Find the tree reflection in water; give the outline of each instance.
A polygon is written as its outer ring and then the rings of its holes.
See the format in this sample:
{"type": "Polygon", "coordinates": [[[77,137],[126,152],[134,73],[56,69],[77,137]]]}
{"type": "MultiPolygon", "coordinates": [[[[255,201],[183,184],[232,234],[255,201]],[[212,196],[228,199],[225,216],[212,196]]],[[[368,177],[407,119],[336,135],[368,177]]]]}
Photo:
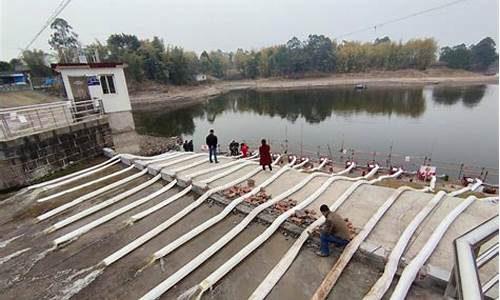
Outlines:
{"type": "MultiPolygon", "coordinates": [[[[225,112],[242,113],[254,113],[262,116],[279,117],[293,123],[300,118],[311,124],[320,123],[333,115],[342,116],[351,116],[361,114],[377,116],[389,116],[393,115],[414,118],[418,118],[425,112],[426,104],[422,87],[371,87],[367,90],[357,91],[350,87],[338,87],[334,88],[279,91],[258,91],[252,90],[234,91],[211,100],[171,111],[146,112],[134,113],[135,121],[139,132],[164,136],[191,135],[195,132],[195,119],[207,120],[210,124],[225,112]]],[[[433,87],[432,98],[436,103],[447,105],[455,104],[461,100],[466,107],[473,107],[479,103],[484,95],[487,86],[472,86],[468,87],[433,87]]]]}
{"type": "Polygon", "coordinates": [[[477,85],[475,86],[463,86],[459,87],[455,86],[448,86],[434,87],[432,92],[433,100],[437,103],[445,105],[453,105],[462,100],[464,106],[471,108],[477,105],[481,100],[484,96],[486,89],[486,85],[477,85]]]}

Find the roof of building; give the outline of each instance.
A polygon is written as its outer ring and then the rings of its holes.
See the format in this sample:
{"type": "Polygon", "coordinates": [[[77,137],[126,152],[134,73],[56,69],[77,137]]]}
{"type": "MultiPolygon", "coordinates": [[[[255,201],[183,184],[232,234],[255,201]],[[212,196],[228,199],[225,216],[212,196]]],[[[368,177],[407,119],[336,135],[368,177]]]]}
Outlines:
{"type": "Polygon", "coordinates": [[[62,69],[86,68],[92,69],[95,68],[106,68],[119,67],[123,67],[127,66],[124,63],[120,62],[105,62],[103,63],[67,63],[51,64],[51,68],[55,70],[62,69]]]}
{"type": "Polygon", "coordinates": [[[3,77],[14,77],[25,76],[25,74],[21,73],[18,71],[2,71],[4,72],[0,72],[0,76],[3,77]]]}

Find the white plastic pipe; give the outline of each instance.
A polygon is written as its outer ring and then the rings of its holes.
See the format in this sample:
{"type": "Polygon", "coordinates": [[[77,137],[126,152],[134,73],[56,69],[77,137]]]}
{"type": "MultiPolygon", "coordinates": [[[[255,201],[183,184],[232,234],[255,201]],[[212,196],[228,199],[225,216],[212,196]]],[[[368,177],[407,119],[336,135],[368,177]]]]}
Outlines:
{"type": "MultiPolygon", "coordinates": [[[[194,259],[173,274],[140,299],[153,299],[160,296],[194,270],[219,250],[230,241],[246,227],[255,217],[255,216],[268,207],[282,200],[296,192],[305,186],[311,179],[321,176],[330,177],[323,173],[313,173],[291,188],[274,198],[260,205],[254,209],[236,226],[194,259]]],[[[157,259],[160,258],[174,250],[185,242],[181,238],[161,249],[154,254],[153,259],[157,259]]]]}
{"type": "MultiPolygon", "coordinates": [[[[192,185],[188,186],[178,193],[153,206],[137,214],[133,215],[130,219],[132,223],[145,217],[157,211],[162,208],[179,199],[191,191],[192,187],[192,185]]],[[[176,183],[176,180],[172,181],[176,183]]]]}
{"type": "MultiPolygon", "coordinates": [[[[127,191],[117,195],[109,199],[67,218],[56,223],[47,229],[46,232],[51,232],[57,230],[85,217],[92,214],[132,195],[138,192],[151,185],[160,179],[161,175],[159,174],[151,179],[127,191]]],[[[53,241],[56,245],[60,244],[57,239],[53,241]]]]}
{"type": "Polygon", "coordinates": [[[300,210],[305,208],[317,199],[320,195],[324,193],[331,184],[338,180],[347,179],[352,179],[347,177],[342,177],[334,176],[329,178],[312,194],[296,206],[278,216],[268,228],[260,235],[248,244],[236,254],[228,260],[221,266],[204,279],[199,285],[200,292],[198,298],[200,298],[203,293],[215,284],[256,249],[272,236],[283,222],[290,217],[294,215],[296,211],[300,210]]]}
{"type": "Polygon", "coordinates": [[[318,166],[311,169],[311,172],[313,172],[321,170],[328,161],[328,159],[323,159],[318,166]]]}
{"type": "MultiPolygon", "coordinates": [[[[155,299],[159,297],[177,283],[194,270],[200,265],[207,260],[230,241],[246,227],[256,215],[266,208],[298,191],[314,178],[320,176],[329,176],[323,173],[315,173],[308,176],[299,183],[276,197],[258,206],[249,214],[235,227],[214,243],[195,258],[147,293],[140,299],[155,299]]],[[[154,253],[153,260],[158,259],[168,254],[183,244],[215,223],[209,221],[218,217],[216,216],[194,229],[187,234],[176,240],[154,253]],[[203,225],[208,222],[212,223],[208,226],[203,225]],[[196,232],[196,235],[191,235],[190,232],[196,232]],[[195,230],[198,228],[202,230],[195,230]]],[[[233,200],[226,208],[230,207],[237,200],[233,200]]],[[[224,217],[237,205],[234,205],[227,213],[223,215],[224,217]]],[[[289,167],[284,167],[274,175],[285,169],[289,169],[289,167]]]]}
{"type": "Polygon", "coordinates": [[[120,162],[120,160],[116,160],[101,167],[84,173],[76,176],[72,176],[72,177],[63,181],[57,182],[43,187],[43,190],[50,190],[69,183],[76,181],[102,171],[113,165],[114,165],[120,162]]]}
{"type": "MultiPolygon", "coordinates": [[[[256,164],[250,161],[246,161],[241,164],[231,168],[225,171],[215,175],[211,177],[200,181],[202,183],[208,184],[209,183],[221,178],[232,174],[237,170],[247,166],[254,165],[256,164]]],[[[192,176],[188,176],[191,177],[192,179],[192,176]]]]}
{"type": "Polygon", "coordinates": [[[390,254],[387,261],[383,274],[372,287],[368,293],[364,296],[363,300],[378,300],[382,298],[389,288],[397,270],[399,262],[410,240],[417,229],[424,220],[444,197],[448,195],[453,197],[470,190],[476,187],[476,185],[470,185],[467,187],[447,194],[443,191],[439,191],[417,215],[412,220],[401,235],[390,254]]]}
{"type": "MultiPolygon", "coordinates": [[[[315,228],[322,225],[325,220],[324,216],[320,218],[308,226],[302,233],[292,246],[261,283],[251,296],[251,299],[263,299],[272,289],[277,283],[291,265],[298,254],[301,248],[315,228]]],[[[336,211],[354,192],[359,186],[366,184],[371,184],[385,179],[399,176],[402,171],[401,169],[396,173],[392,175],[382,176],[369,182],[364,180],[371,177],[378,171],[379,167],[377,164],[369,173],[362,177],[352,178],[349,177],[343,180],[357,181],[347,189],[330,207],[331,211],[336,211]]],[[[352,163],[348,168],[342,171],[341,173],[346,173],[356,166],[352,163]]]]}
{"type": "Polygon", "coordinates": [[[473,184],[471,184],[459,190],[454,191],[449,193],[448,196],[451,197],[455,197],[466,192],[470,191],[474,191],[478,189],[483,183],[480,179],[476,179],[476,182],[473,184]]]}
{"type": "MultiPolygon", "coordinates": [[[[231,187],[241,182],[250,178],[261,171],[262,169],[259,167],[252,170],[252,171],[241,177],[224,185],[213,188],[206,192],[195,201],[167,220],[146,233],[109,256],[104,259],[103,262],[106,266],[113,263],[153,238],[170,227],[203,203],[205,201],[213,194],[231,187]]],[[[154,211],[145,211],[131,217],[128,222],[133,222],[137,221],[153,212],[154,211]]]]}
{"type": "Polygon", "coordinates": [[[168,160],[179,157],[180,156],[191,155],[191,153],[185,152],[176,152],[169,155],[164,155],[166,156],[161,155],[153,159],[136,159],[135,158],[134,163],[146,165],[149,165],[163,161],[168,160]]]}
{"type": "Polygon", "coordinates": [[[411,191],[425,192],[433,190],[430,186],[419,190],[406,186],[402,186],[394,191],[388,199],[381,205],[377,211],[365,224],[361,230],[348,244],[342,252],[341,256],[337,260],[331,270],[327,275],[311,299],[325,299],[341,275],[344,269],[350,261],[352,257],[380,220],[387,211],[404,192],[411,191]]]}
{"type": "Polygon", "coordinates": [[[213,167],[202,170],[197,171],[186,175],[187,180],[192,180],[192,178],[216,171],[222,169],[235,165],[244,164],[250,160],[252,160],[250,158],[257,156],[255,155],[251,156],[253,157],[248,157],[241,160],[235,160],[225,164],[220,164],[216,165],[213,167]]]}
{"type": "MultiPolygon", "coordinates": [[[[172,165],[183,162],[189,160],[199,157],[204,156],[208,156],[205,154],[194,154],[196,155],[191,155],[187,157],[185,157],[171,161],[164,163],[158,165],[157,168],[165,168],[172,165]]],[[[147,164],[150,165],[153,163],[153,162],[149,163],[147,164]]]]}
{"type": "Polygon", "coordinates": [[[404,299],[420,269],[428,259],[448,229],[457,217],[471,204],[477,199],[475,196],[469,196],[450,212],[444,218],[435,229],[425,244],[418,253],[405,268],[391,296],[390,300],[395,300],[404,299]]]}
{"type": "MultiPolygon", "coordinates": [[[[128,167],[123,169],[119,171],[115,172],[103,177],[97,179],[66,190],[64,190],[58,193],[53,194],[43,198],[38,199],[37,202],[44,202],[64,195],[81,189],[100,182],[104,181],[122,174],[134,168],[134,166],[130,166],[128,167]]],[[[113,162],[113,164],[118,162],[120,161],[115,161],[117,162],[113,162]]]]}
{"type": "Polygon", "coordinates": [[[443,191],[439,191],[413,219],[408,226],[407,226],[394,247],[389,256],[383,274],[373,286],[369,292],[365,295],[363,299],[367,300],[381,299],[389,287],[396,272],[398,267],[399,261],[411,238],[418,227],[434,208],[447,194],[443,191]]]}
{"type": "Polygon", "coordinates": [[[253,190],[246,194],[237,198],[227,205],[222,212],[194,228],[190,231],[173,241],[161,249],[154,253],[153,258],[155,260],[166,255],[172,251],[176,249],[185,243],[203,232],[212,226],[224,219],[237,205],[241,203],[245,200],[256,194],[263,188],[270,184],[274,181],[284,173],[291,169],[289,168],[291,167],[285,166],[279,170],[275,174],[253,189],[253,190]]]}
{"type": "Polygon", "coordinates": [[[69,174],[65,176],[61,177],[48,181],[33,185],[32,185],[26,188],[29,190],[34,189],[42,187],[66,180],[72,177],[91,171],[106,165],[114,161],[115,161],[121,157],[121,155],[116,155],[102,163],[79,171],[69,174]]]}
{"type": "MultiPolygon", "coordinates": [[[[75,239],[81,235],[89,231],[98,226],[105,223],[126,212],[151,200],[164,193],[169,190],[176,185],[177,181],[175,180],[158,190],[140,199],[118,209],[91,222],[68,233],[64,235],[57,239],[57,244],[61,244],[75,239]]],[[[172,202],[180,198],[175,196],[182,194],[182,192],[166,199],[172,202]]]]}
{"type": "Polygon", "coordinates": [[[177,174],[175,173],[181,172],[185,170],[187,170],[205,163],[207,163],[207,162],[204,158],[203,160],[197,161],[187,165],[178,167],[169,171],[170,174],[168,175],[174,176],[177,174]]]}
{"type": "Polygon", "coordinates": [[[141,176],[147,173],[147,169],[142,170],[142,171],[128,177],[120,180],[109,185],[75,199],[70,202],[66,203],[51,210],[37,217],[37,221],[41,221],[51,217],[61,212],[82,202],[97,196],[106,192],[114,188],[124,184],[141,176]]]}
{"type": "Polygon", "coordinates": [[[307,163],[309,162],[309,158],[306,158],[305,160],[298,164],[292,167],[293,169],[297,169],[302,167],[303,166],[307,163]]]}
{"type": "Polygon", "coordinates": [[[152,156],[142,156],[131,154],[125,154],[135,160],[153,160],[161,158],[166,157],[179,153],[179,152],[174,151],[170,151],[158,155],[152,156]]]}
{"type": "Polygon", "coordinates": [[[225,164],[219,164],[213,167],[197,171],[196,171],[185,176],[187,180],[191,180],[193,178],[209,173],[222,169],[232,166],[237,165],[245,164],[246,161],[239,160],[235,160],[225,164]]]}

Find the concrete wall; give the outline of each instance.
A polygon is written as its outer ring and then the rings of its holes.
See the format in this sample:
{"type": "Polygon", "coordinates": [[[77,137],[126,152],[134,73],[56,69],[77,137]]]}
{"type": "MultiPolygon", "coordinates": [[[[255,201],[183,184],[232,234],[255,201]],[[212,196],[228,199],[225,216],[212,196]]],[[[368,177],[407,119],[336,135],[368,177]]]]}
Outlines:
{"type": "Polygon", "coordinates": [[[0,191],[10,188],[19,187],[28,184],[41,177],[63,168],[72,162],[75,163],[93,157],[101,155],[103,147],[109,147],[113,146],[113,142],[110,127],[106,116],[99,119],[80,123],[69,126],[14,139],[8,141],[0,142],[0,187],[0,191]]]}

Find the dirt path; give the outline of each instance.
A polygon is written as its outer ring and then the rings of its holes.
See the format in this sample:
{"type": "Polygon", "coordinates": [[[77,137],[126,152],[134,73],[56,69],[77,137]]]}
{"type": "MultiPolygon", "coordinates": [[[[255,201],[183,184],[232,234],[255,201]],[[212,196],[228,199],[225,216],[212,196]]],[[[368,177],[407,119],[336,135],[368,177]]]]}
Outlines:
{"type": "Polygon", "coordinates": [[[167,87],[156,87],[152,86],[142,91],[131,93],[131,100],[134,110],[150,110],[159,107],[172,109],[204,101],[230,91],[246,89],[263,90],[283,90],[313,88],[323,88],[344,85],[353,85],[361,83],[371,86],[395,86],[436,84],[457,85],[480,84],[498,84],[498,75],[488,76],[470,72],[450,70],[431,69],[426,71],[407,70],[388,72],[375,72],[355,74],[341,74],[317,78],[287,79],[267,79],[232,81],[222,81],[210,84],[197,86],[167,87]]]}

